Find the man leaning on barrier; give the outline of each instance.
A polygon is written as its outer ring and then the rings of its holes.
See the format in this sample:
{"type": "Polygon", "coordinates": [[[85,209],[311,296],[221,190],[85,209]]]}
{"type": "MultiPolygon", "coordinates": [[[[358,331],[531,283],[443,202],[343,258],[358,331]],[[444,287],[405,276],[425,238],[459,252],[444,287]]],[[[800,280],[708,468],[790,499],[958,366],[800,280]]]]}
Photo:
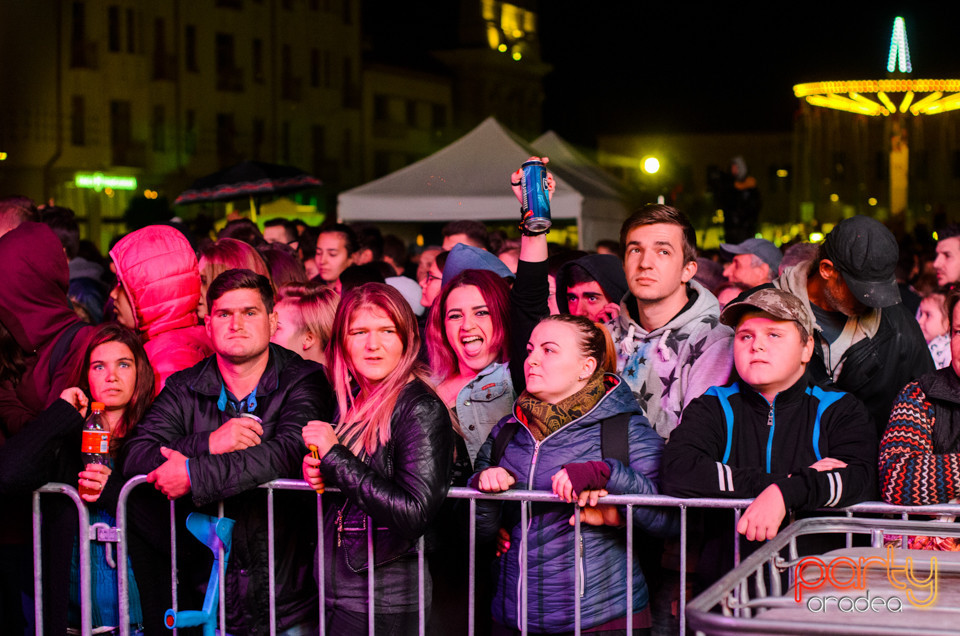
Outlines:
{"type": "MultiPolygon", "coordinates": [[[[182,528],[181,514],[202,506],[208,514],[218,514],[213,504],[224,499],[226,516],[237,520],[225,587],[228,631],[233,634],[269,633],[269,611],[266,497],[256,486],[277,478],[296,475],[305,451],[300,431],[309,419],[331,419],[333,396],[321,366],[269,342],[277,323],[272,290],[268,279],[249,270],[228,270],[215,279],[208,290],[206,328],[216,353],[190,369],[172,375],[123,451],[122,466],[127,477],[145,473],[156,489],[173,501],[189,494],[193,502],[178,501],[178,527],[182,528]]],[[[275,520],[277,633],[302,627],[316,629],[317,618],[316,588],[312,576],[314,526],[303,516],[282,509],[299,495],[278,498],[275,520]]],[[[130,550],[137,576],[147,582],[142,598],[146,633],[163,633],[163,613],[170,605],[168,507],[155,496],[146,501],[144,488],[134,491],[130,512],[130,550]]],[[[177,540],[180,589],[202,593],[210,567],[210,554],[186,534],[177,540]]],[[[313,510],[313,500],[301,503],[313,510]]],[[[201,604],[190,597],[190,606],[201,604]]]]}

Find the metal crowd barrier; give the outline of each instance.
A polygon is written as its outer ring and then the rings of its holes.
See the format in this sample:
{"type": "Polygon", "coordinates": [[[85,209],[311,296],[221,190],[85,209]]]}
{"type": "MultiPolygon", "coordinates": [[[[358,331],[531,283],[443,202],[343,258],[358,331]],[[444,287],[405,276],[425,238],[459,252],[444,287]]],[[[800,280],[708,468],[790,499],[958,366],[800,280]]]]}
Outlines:
{"type": "MultiPolygon", "coordinates": [[[[687,609],[691,625],[698,635],[739,636],[743,634],[842,634],[846,636],[866,636],[910,634],[956,634],[956,600],[960,579],[960,555],[954,552],[883,549],[885,538],[891,536],[935,535],[960,539],[960,528],[957,524],[895,519],[866,519],[820,517],[804,519],[792,524],[691,601],[687,609]],[[829,534],[866,535],[871,547],[836,549],[819,555],[799,556],[797,541],[798,537],[829,534]],[[911,596],[911,584],[930,589],[926,597],[911,596]],[[929,563],[913,561],[920,554],[930,558],[929,563]],[[804,575],[808,567],[817,577],[811,580],[804,575]],[[890,611],[891,600],[896,600],[898,609],[890,611]],[[874,569],[868,586],[868,566],[874,569]],[[805,587],[808,604],[801,603],[805,587]],[[952,584],[948,590],[943,590],[945,580],[952,584]],[[916,576],[917,571],[926,573],[927,577],[916,576]],[[894,573],[902,569],[902,580],[894,573]],[[885,611],[876,608],[878,599],[885,611]],[[836,606],[828,612],[831,601],[836,606]],[[935,606],[939,593],[941,602],[935,606]]],[[[876,504],[864,505],[876,509],[876,504]]]]}
{"type": "MultiPolygon", "coordinates": [[[[601,499],[602,503],[626,506],[626,561],[632,564],[634,527],[631,521],[634,506],[678,508],[680,517],[680,563],[679,634],[686,632],[687,514],[689,509],[732,509],[734,513],[733,532],[735,567],[740,565],[740,537],[735,530],[742,510],[751,504],[752,499],[716,499],[700,498],[682,499],[661,495],[610,495],[601,499]]],[[[80,517],[79,532],[88,539],[80,542],[80,587],[82,636],[91,635],[90,556],[90,530],[88,513],[76,490],[64,484],[50,483],[34,492],[34,558],[37,634],[42,633],[42,594],[40,540],[41,517],[39,499],[41,493],[61,493],[70,496],[76,503],[80,517]]],[[[535,502],[558,502],[558,496],[546,491],[510,491],[496,494],[482,493],[471,488],[451,488],[449,498],[469,500],[468,579],[468,635],[474,636],[476,609],[476,500],[481,499],[521,502],[521,553],[526,554],[529,504],[535,502]]],[[[314,491],[301,479],[279,479],[259,486],[267,490],[268,524],[268,569],[270,635],[276,635],[274,520],[273,513],[275,490],[314,491]]],[[[960,516],[960,503],[929,506],[895,506],[879,502],[866,502],[843,509],[828,509],[833,513],[844,512],[848,518],[856,514],[894,514],[905,520],[912,514],[960,516]]],[[[117,510],[118,564],[127,564],[127,501],[131,490],[147,482],[145,475],[130,479],[121,490],[117,510]]],[[[375,573],[373,553],[374,523],[368,523],[368,630],[373,635],[375,622],[375,573]]],[[[128,636],[130,631],[127,568],[120,565],[118,571],[120,634],[128,636]]],[[[419,634],[425,634],[426,625],[424,587],[424,541],[422,536],[418,543],[419,634]]],[[[177,610],[177,592],[176,535],[174,502],[170,502],[172,609],[177,610]]],[[[318,548],[317,552],[318,572],[324,572],[326,557],[324,553],[322,495],[317,495],[318,548]]],[[[627,607],[627,634],[632,635],[633,568],[628,566],[625,584],[627,607]]],[[[325,582],[321,575],[318,585],[319,633],[325,636],[325,582]]],[[[574,545],[580,545],[581,528],[580,507],[570,504],[574,509],[574,545]]],[[[930,534],[944,534],[942,522],[913,522],[930,534]]],[[[221,633],[226,633],[225,600],[225,585],[221,585],[219,611],[221,633]]],[[[575,617],[575,634],[581,634],[581,611],[579,594],[574,593],[575,617]]],[[[526,601],[528,573],[524,559],[521,569],[521,598],[526,601]]],[[[521,634],[528,634],[526,602],[521,607],[521,634]]],[[[581,573],[575,561],[575,590],[579,589],[581,573]]],[[[851,545],[852,530],[847,535],[847,547],[851,545]]],[[[335,493],[336,489],[328,488],[326,492],[335,493]]],[[[226,580],[221,569],[221,582],[226,580]]],[[[224,513],[221,501],[220,516],[224,513]]]]}

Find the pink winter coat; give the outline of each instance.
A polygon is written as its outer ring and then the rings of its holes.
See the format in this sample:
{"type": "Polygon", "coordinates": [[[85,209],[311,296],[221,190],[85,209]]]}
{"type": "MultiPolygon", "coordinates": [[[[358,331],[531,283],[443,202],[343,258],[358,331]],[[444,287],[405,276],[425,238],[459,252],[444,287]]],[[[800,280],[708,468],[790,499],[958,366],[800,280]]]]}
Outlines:
{"type": "Polygon", "coordinates": [[[155,372],[155,391],[159,393],[168,377],[175,372],[189,368],[213,353],[209,339],[203,327],[197,325],[196,312],[200,294],[200,279],[196,255],[186,238],[177,230],[168,226],[148,226],[132,233],[120,240],[110,252],[119,279],[134,311],[137,330],[143,339],[146,352],[155,372]]]}

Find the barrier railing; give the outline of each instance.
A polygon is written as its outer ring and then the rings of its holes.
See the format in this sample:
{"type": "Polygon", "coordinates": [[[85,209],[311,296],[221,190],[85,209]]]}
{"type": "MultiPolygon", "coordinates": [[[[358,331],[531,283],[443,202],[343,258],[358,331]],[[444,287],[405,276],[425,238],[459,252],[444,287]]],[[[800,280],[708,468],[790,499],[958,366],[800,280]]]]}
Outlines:
{"type": "MultiPolygon", "coordinates": [[[[740,564],[739,535],[736,528],[741,512],[752,503],[752,499],[713,499],[703,498],[681,499],[660,495],[607,495],[600,502],[626,507],[626,562],[632,565],[634,528],[631,521],[635,507],[677,508],[680,516],[679,555],[680,562],[679,633],[684,635],[686,627],[687,512],[691,509],[733,509],[734,521],[731,531],[734,548],[735,566],[740,564]]],[[[42,584],[40,528],[41,518],[39,499],[41,493],[61,493],[71,497],[77,505],[79,516],[80,549],[81,635],[91,635],[90,556],[90,528],[86,507],[75,489],[64,484],[50,483],[34,492],[34,558],[37,631],[42,634],[42,584]]],[[[470,488],[451,488],[449,498],[469,500],[468,567],[468,635],[474,636],[476,623],[476,500],[493,500],[521,502],[521,554],[527,554],[529,505],[538,502],[561,502],[555,494],[543,491],[511,491],[495,494],[483,493],[470,488]]],[[[300,479],[279,479],[259,486],[267,491],[269,617],[271,636],[276,632],[274,491],[279,490],[313,492],[311,487],[300,479]]],[[[960,516],[960,503],[928,506],[895,506],[879,502],[866,502],[842,509],[828,509],[831,513],[844,512],[848,518],[856,514],[895,514],[906,520],[911,513],[936,516],[953,515],[960,516]]],[[[146,482],[146,476],[140,475],[129,480],[121,490],[117,508],[118,564],[126,564],[128,555],[127,507],[130,491],[146,482]]],[[[375,609],[375,573],[373,553],[374,523],[367,523],[368,574],[367,585],[369,606],[368,621],[369,634],[374,634],[375,609]]],[[[125,636],[130,634],[129,584],[126,567],[118,566],[120,633],[125,636]]],[[[425,634],[426,619],[424,539],[418,541],[418,600],[419,634],[425,634]]],[[[177,610],[176,516],[172,500],[170,504],[172,609],[177,610]]],[[[317,553],[318,572],[324,572],[327,560],[323,539],[323,495],[317,495],[318,548],[317,553]]],[[[521,559],[520,633],[527,635],[527,561],[521,559]]],[[[325,578],[320,575],[318,582],[319,634],[325,635],[325,578]]],[[[626,586],[627,617],[633,617],[633,582],[632,567],[627,566],[626,586]]],[[[574,546],[579,546],[582,533],[580,507],[569,503],[574,510],[574,546]]],[[[221,585],[219,612],[221,634],[226,631],[225,602],[225,585],[221,585]]],[[[581,634],[580,595],[574,591],[575,634],[581,634]]],[[[582,575],[574,558],[574,590],[580,589],[582,575]]],[[[944,524],[937,523],[926,531],[934,535],[944,524]]],[[[632,633],[631,620],[627,620],[627,635],[632,633]]],[[[847,546],[852,542],[848,532],[847,546]]],[[[221,569],[221,582],[226,580],[221,569]]],[[[328,488],[327,492],[336,493],[335,489],[328,488]]],[[[220,517],[224,513],[220,503],[220,517]]]]}

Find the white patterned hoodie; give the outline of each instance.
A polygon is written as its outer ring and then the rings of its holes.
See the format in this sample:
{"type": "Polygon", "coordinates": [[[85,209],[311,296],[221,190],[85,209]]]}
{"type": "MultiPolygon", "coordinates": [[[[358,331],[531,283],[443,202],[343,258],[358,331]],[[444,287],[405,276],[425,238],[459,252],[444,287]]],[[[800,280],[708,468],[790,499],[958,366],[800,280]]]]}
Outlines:
{"type": "Polygon", "coordinates": [[[689,290],[698,293],[694,303],[663,326],[648,332],[631,318],[627,303],[633,300],[629,293],[622,299],[619,318],[608,325],[618,353],[618,372],[630,387],[650,423],[663,439],[668,439],[673,429],[678,425],[683,408],[692,400],[703,394],[709,387],[727,385],[733,366],[733,330],[719,323],[720,306],[715,296],[695,280],[688,282],[689,290]]]}

